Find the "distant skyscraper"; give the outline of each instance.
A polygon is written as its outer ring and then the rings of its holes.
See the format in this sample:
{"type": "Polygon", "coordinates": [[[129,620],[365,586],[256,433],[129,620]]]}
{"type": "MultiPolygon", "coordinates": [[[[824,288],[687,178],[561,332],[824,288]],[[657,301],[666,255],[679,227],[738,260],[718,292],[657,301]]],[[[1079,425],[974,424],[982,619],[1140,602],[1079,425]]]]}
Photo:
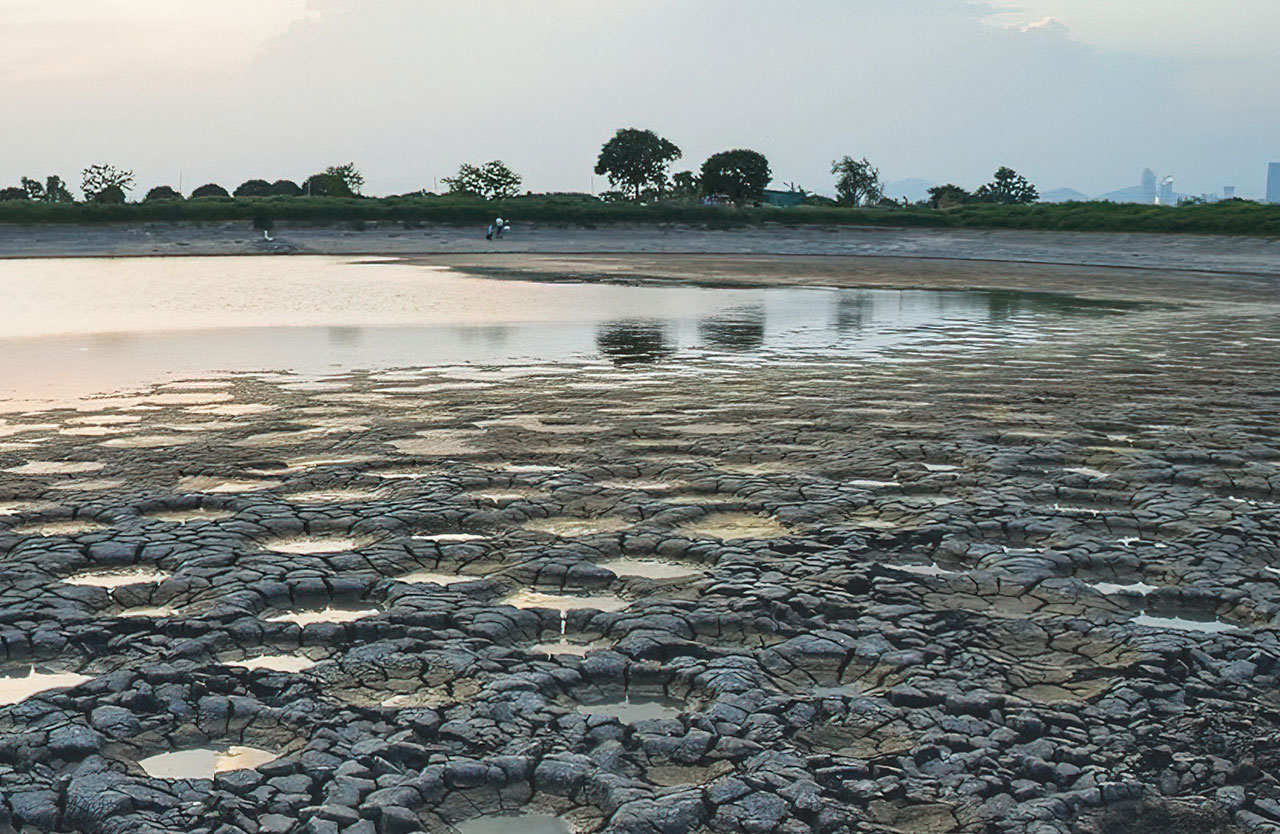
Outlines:
{"type": "Polygon", "coordinates": [[[1270,163],[1268,169],[1268,176],[1266,196],[1266,202],[1271,203],[1280,204],[1280,163],[1270,163]]]}
{"type": "Polygon", "coordinates": [[[1141,194],[1140,199],[1143,204],[1155,204],[1157,196],[1157,179],[1155,173],[1149,168],[1143,170],[1141,178],[1141,194]]]}
{"type": "Polygon", "coordinates": [[[1174,178],[1171,176],[1167,176],[1159,183],[1159,203],[1162,205],[1167,205],[1171,206],[1176,204],[1176,197],[1174,189],[1174,178]]]}
{"type": "Polygon", "coordinates": [[[1223,200],[1229,200],[1235,198],[1236,186],[1223,186],[1223,200]]]}

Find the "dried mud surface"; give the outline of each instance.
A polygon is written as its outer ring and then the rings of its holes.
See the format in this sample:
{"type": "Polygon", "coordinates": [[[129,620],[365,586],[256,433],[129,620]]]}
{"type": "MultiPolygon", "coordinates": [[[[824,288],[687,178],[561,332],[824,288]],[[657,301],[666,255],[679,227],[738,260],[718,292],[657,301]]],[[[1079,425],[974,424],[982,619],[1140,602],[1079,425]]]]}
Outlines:
{"type": "MultiPolygon", "coordinates": [[[[200,404],[105,405],[6,417],[0,443],[0,675],[78,673],[89,680],[0,707],[0,832],[439,833],[488,813],[552,814],[576,832],[1100,834],[1104,832],[1271,830],[1280,823],[1280,640],[1280,310],[1247,280],[1223,282],[1171,305],[1073,321],[1039,342],[859,362],[808,358],[785,364],[706,361],[621,367],[587,361],[565,373],[492,374],[463,388],[447,368],[345,375],[316,390],[247,374],[218,389],[237,407],[213,421],[200,404]],[[138,762],[173,751],[249,747],[280,758],[203,781],[153,779],[138,762]],[[693,566],[699,572],[672,581],[618,576],[601,565],[625,558],[693,566]],[[629,702],[683,705],[677,717],[622,721],[589,706],[629,702]],[[131,570],[161,581],[106,588],[63,580],[131,570]],[[530,592],[582,601],[566,610],[504,604],[530,592]],[[184,423],[200,426],[179,445],[109,441],[180,434],[184,423]],[[89,423],[120,430],[106,437],[60,431],[89,423]],[[402,582],[424,572],[458,580],[402,582]],[[584,652],[540,650],[559,640],[584,652]]],[[[1113,277],[1115,298],[1143,294],[1113,277]]]]}

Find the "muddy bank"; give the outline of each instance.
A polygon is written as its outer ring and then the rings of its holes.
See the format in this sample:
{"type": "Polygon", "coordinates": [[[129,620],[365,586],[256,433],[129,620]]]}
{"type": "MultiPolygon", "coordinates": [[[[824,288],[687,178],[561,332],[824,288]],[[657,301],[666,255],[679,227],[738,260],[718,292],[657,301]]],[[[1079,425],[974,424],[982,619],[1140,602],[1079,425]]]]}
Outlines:
{"type": "Polygon", "coordinates": [[[1007,230],[924,230],[876,228],[768,227],[722,231],[685,227],[627,227],[589,228],[522,225],[517,216],[512,233],[503,241],[484,241],[482,229],[368,224],[364,229],[280,226],[269,241],[245,223],[63,226],[21,226],[0,224],[0,257],[43,257],[157,255],[340,254],[401,255],[506,253],[579,254],[631,253],[751,255],[850,255],[975,260],[1232,272],[1280,275],[1280,240],[1210,236],[1013,231],[1007,230]]]}
{"type": "Polygon", "coordinates": [[[413,369],[339,375],[319,383],[251,374],[158,390],[153,398],[8,417],[0,426],[0,667],[22,699],[0,709],[0,831],[397,833],[502,830],[510,814],[555,832],[844,834],[906,831],[1029,834],[1267,829],[1280,823],[1275,736],[1280,730],[1280,421],[1280,318],[1270,304],[1198,303],[1091,318],[1031,345],[995,340],[958,353],[922,345],[898,362],[798,356],[783,364],[715,358],[686,363],[629,354],[551,366],[413,369]],[[256,767],[179,780],[156,768],[157,756],[183,752],[209,772],[250,750],[256,767]]]}

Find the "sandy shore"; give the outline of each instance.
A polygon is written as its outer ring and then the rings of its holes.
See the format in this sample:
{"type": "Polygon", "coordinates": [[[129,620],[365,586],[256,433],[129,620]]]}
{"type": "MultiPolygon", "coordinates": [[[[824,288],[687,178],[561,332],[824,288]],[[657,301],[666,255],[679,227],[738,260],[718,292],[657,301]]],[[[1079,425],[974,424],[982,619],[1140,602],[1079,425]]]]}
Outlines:
{"type": "Polygon", "coordinates": [[[281,226],[267,242],[246,223],[65,226],[21,226],[0,224],[0,257],[49,257],[292,254],[428,255],[528,254],[681,254],[903,257],[921,259],[947,259],[1245,273],[1280,277],[1280,241],[1256,238],[990,230],[945,230],[814,227],[768,227],[720,231],[682,227],[631,227],[589,228],[522,225],[517,217],[512,234],[503,241],[485,241],[481,229],[435,226],[411,230],[399,225],[370,225],[364,230],[281,226]]]}

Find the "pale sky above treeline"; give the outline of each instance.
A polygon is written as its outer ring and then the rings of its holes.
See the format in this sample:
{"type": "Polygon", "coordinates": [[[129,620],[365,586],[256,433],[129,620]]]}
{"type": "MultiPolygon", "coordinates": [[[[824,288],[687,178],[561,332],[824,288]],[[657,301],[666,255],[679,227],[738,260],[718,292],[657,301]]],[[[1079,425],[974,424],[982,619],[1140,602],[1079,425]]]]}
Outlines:
{"type": "Polygon", "coordinates": [[[0,0],[0,102],[6,126],[0,148],[0,186],[56,172],[77,185],[81,167],[103,161],[135,170],[137,198],[152,185],[237,184],[250,177],[302,179],[329,164],[355,161],[367,177],[366,193],[380,194],[429,188],[463,163],[502,158],[535,190],[588,191],[598,147],[620,126],[652,127],[686,151],[674,170],[695,169],[713,151],[751,147],[769,156],[777,180],[830,192],[830,160],[845,154],[870,157],[888,180],[914,177],[975,187],[1000,165],[1016,167],[1044,190],[1067,186],[1092,195],[1137,183],[1142,167],[1175,176],[1181,193],[1214,192],[1235,184],[1244,195],[1261,194],[1267,161],[1280,161],[1279,0],[488,0],[0,0]]]}

